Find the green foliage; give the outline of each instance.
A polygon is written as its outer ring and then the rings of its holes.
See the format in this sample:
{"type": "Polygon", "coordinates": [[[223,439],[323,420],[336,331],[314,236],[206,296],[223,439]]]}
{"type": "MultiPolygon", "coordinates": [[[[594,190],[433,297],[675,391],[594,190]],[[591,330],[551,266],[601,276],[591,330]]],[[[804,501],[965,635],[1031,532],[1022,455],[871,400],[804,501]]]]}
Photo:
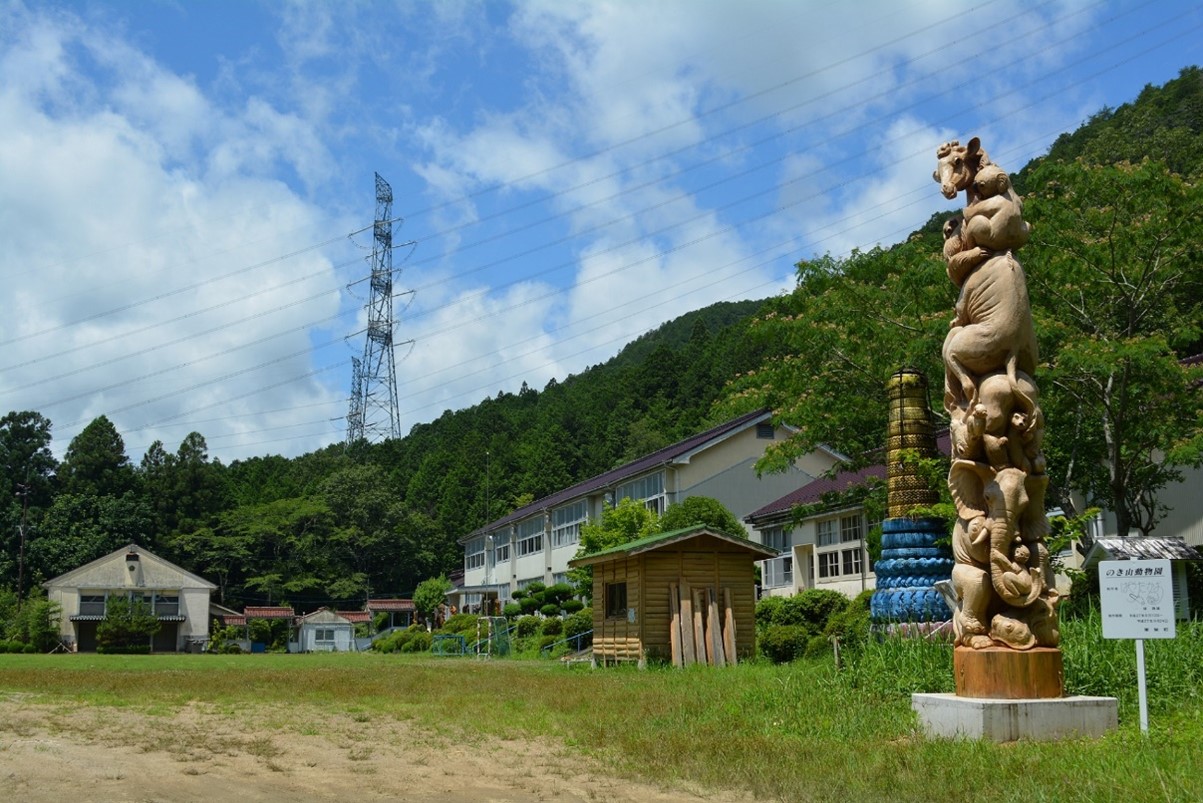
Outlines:
{"type": "Polygon", "coordinates": [[[813,635],[809,627],[799,625],[769,624],[758,637],[757,643],[760,653],[775,663],[787,663],[803,656],[813,635]]]}
{"type": "MultiPolygon", "coordinates": [[[[421,634],[428,634],[422,625],[415,624],[405,629],[397,630],[373,642],[372,650],[384,653],[390,653],[405,650],[405,646],[421,634]]],[[[429,648],[429,642],[427,641],[426,646],[419,649],[418,652],[429,648]]]]}
{"type": "Polygon", "coordinates": [[[106,600],[105,618],[97,627],[97,652],[116,654],[127,654],[149,652],[152,637],[158,632],[160,624],[146,603],[140,599],[131,600],[123,596],[111,596],[106,600]]]}
{"type": "Polygon", "coordinates": [[[95,419],[72,440],[67,450],[58,475],[63,493],[87,496],[108,496],[119,497],[134,489],[135,473],[126,453],[123,440],[109,419],[102,415],[95,419]]]}
{"type": "Polygon", "coordinates": [[[454,585],[444,576],[430,578],[419,583],[413,594],[413,602],[419,616],[432,617],[440,605],[445,604],[446,592],[451,590],[454,585]]]}
{"type": "Polygon", "coordinates": [[[519,637],[528,637],[534,635],[539,631],[541,620],[536,616],[522,616],[517,622],[515,634],[519,637]]]}
{"type": "MultiPolygon", "coordinates": [[[[630,542],[657,532],[658,517],[641,503],[631,498],[623,498],[615,507],[607,503],[604,507],[601,520],[597,522],[591,521],[581,527],[580,544],[576,557],[581,557],[630,542]]],[[[592,600],[592,566],[570,569],[569,574],[578,596],[592,600]]]]}
{"type": "Polygon", "coordinates": [[[515,602],[511,602],[506,604],[503,608],[503,615],[511,619],[522,615],[522,610],[521,605],[515,602]]]}
{"type": "Polygon", "coordinates": [[[855,649],[861,647],[869,639],[871,625],[870,606],[873,590],[866,590],[850,601],[844,609],[833,614],[829,619],[824,631],[824,636],[838,639],[842,649],[855,649]]]}
{"type": "Polygon", "coordinates": [[[563,620],[556,618],[548,618],[543,621],[540,630],[541,634],[558,636],[563,633],[563,620]]]}
{"type": "Polygon", "coordinates": [[[848,598],[839,592],[826,589],[809,589],[790,597],[765,597],[756,605],[755,616],[758,627],[778,626],[802,627],[806,632],[807,637],[821,634],[825,631],[832,616],[843,611],[849,604],[848,598]]]}
{"type": "Polygon", "coordinates": [[[29,648],[29,652],[48,652],[58,645],[60,608],[57,604],[49,601],[45,596],[35,595],[27,598],[19,603],[15,593],[7,590],[0,590],[0,637],[29,648]]]}
{"type": "Polygon", "coordinates": [[[561,612],[561,607],[555,603],[549,603],[539,607],[539,612],[546,617],[557,617],[561,612]]]}
{"type": "Polygon", "coordinates": [[[466,635],[474,638],[477,631],[477,628],[480,617],[478,615],[469,613],[458,613],[448,618],[437,632],[444,633],[457,633],[466,635]]]}
{"type": "Polygon", "coordinates": [[[730,535],[747,538],[747,530],[737,518],[718,500],[702,496],[691,496],[678,503],[670,505],[655,526],[659,532],[669,532],[697,525],[704,525],[714,530],[730,535]]]}
{"type": "Polygon", "coordinates": [[[573,614],[578,612],[585,608],[584,603],[578,599],[568,599],[563,602],[562,607],[564,611],[569,614],[573,614]]]}
{"type": "Polygon", "coordinates": [[[400,646],[400,651],[404,653],[418,653],[429,652],[432,646],[433,641],[433,637],[431,633],[424,631],[417,631],[400,646]]]}
{"type": "Polygon", "coordinates": [[[563,631],[564,638],[571,638],[593,630],[592,610],[588,608],[583,609],[564,618],[563,631]]]}

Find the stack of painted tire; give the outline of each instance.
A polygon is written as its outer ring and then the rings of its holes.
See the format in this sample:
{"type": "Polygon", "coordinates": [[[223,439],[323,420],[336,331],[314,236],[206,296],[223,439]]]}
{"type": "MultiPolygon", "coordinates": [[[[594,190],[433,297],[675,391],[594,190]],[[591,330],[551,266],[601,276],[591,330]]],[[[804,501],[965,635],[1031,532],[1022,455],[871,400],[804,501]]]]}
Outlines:
{"type": "Polygon", "coordinates": [[[954,562],[948,546],[936,546],[937,539],[947,540],[946,524],[940,519],[891,518],[882,522],[882,558],[875,563],[876,589],[871,600],[871,617],[877,623],[922,622],[942,622],[950,619],[950,612],[941,594],[935,587],[936,582],[949,579],[954,562]]]}

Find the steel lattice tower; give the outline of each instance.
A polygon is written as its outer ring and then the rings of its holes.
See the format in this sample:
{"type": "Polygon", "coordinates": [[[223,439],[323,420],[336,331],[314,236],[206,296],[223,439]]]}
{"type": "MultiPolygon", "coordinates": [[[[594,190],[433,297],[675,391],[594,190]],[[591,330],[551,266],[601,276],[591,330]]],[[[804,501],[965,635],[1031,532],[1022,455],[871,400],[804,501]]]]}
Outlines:
{"type": "Polygon", "coordinates": [[[352,379],[350,403],[347,419],[346,444],[350,445],[364,438],[363,382],[362,367],[362,361],[357,357],[352,357],[352,379]]]}
{"type": "Polygon", "coordinates": [[[371,267],[367,333],[361,366],[358,392],[351,402],[351,412],[348,417],[348,438],[352,437],[350,416],[358,416],[354,424],[360,437],[372,442],[387,438],[400,438],[400,428],[394,352],[393,278],[393,244],[392,187],[377,173],[375,177],[376,203],[371,267]]]}

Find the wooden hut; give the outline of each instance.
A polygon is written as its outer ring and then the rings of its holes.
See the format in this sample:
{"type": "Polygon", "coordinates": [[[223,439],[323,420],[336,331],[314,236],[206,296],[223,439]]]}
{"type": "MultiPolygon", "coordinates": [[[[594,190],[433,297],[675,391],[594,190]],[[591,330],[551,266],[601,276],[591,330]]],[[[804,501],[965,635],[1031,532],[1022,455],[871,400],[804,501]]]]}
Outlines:
{"type": "Polygon", "coordinates": [[[643,665],[648,659],[665,661],[681,667],[698,662],[722,666],[754,654],[755,561],[776,555],[776,550],[701,525],[650,536],[573,560],[571,566],[593,566],[593,656],[604,664],[631,660],[643,665]]]}

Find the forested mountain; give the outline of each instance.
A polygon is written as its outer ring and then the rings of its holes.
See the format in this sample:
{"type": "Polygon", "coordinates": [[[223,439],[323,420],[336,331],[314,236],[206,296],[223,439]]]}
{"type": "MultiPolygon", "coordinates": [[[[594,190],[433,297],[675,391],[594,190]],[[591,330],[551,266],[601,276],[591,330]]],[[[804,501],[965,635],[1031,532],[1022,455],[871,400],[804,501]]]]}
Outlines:
{"type": "MultiPolygon", "coordinates": [[[[397,441],[332,447],[293,459],[267,455],[223,465],[209,458],[202,434],[193,433],[174,449],[155,443],[137,466],[129,464],[120,435],[103,416],[77,436],[59,465],[49,451],[51,422],[36,412],[11,412],[0,421],[0,588],[35,584],[133,541],[219,584],[226,605],[287,601],[304,611],[326,604],[354,607],[368,596],[408,595],[422,579],[461,565],[458,537],[516,507],[756,406],[772,406],[784,421],[803,427],[796,441],[773,457],[778,463],[822,440],[850,454],[878,444],[885,429],[884,381],[901,364],[927,370],[939,410],[940,348],[956,296],[940,258],[944,213],[896,247],[800,263],[796,291],[765,302],[724,303],[684,315],[628,345],[612,359],[538,390],[524,386],[422,424],[397,441]],[[22,521],[25,529],[24,572],[19,576],[22,521]]],[[[1163,452],[1186,463],[1203,453],[1203,414],[1178,359],[1203,349],[1203,211],[1203,72],[1193,67],[1162,88],[1147,88],[1134,103],[1101,112],[1028,166],[1007,165],[1025,197],[1034,238],[1021,254],[1029,280],[1044,363],[1039,376],[1050,427],[1046,448],[1059,490],[1082,489],[1090,501],[1128,505],[1138,529],[1156,523],[1142,491],[1165,482],[1171,470],[1152,459],[1163,452]]]]}

